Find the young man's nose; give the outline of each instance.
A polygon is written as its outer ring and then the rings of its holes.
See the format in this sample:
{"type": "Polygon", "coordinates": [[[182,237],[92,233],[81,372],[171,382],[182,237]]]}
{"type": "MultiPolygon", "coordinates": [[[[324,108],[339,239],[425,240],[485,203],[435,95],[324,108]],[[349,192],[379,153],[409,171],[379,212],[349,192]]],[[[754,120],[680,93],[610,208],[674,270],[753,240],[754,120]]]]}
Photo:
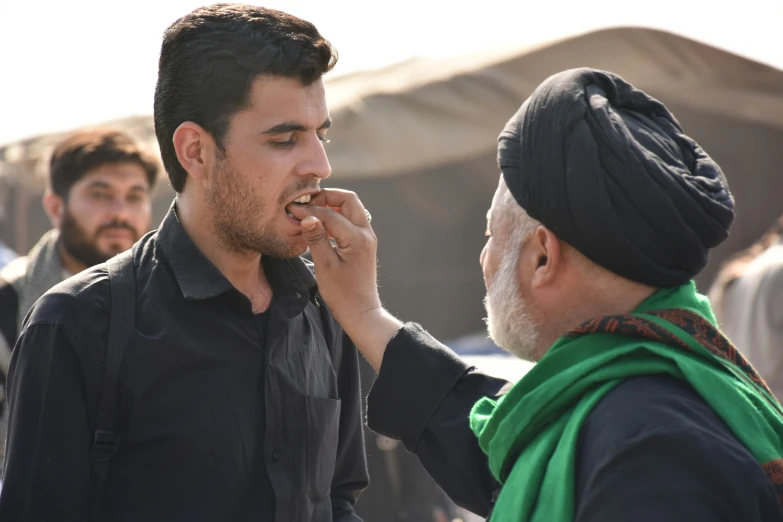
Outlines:
{"type": "Polygon", "coordinates": [[[308,142],[308,146],[305,158],[300,162],[298,171],[302,175],[312,175],[320,179],[325,179],[331,175],[331,168],[326,151],[324,147],[324,143],[316,136],[308,142]]]}

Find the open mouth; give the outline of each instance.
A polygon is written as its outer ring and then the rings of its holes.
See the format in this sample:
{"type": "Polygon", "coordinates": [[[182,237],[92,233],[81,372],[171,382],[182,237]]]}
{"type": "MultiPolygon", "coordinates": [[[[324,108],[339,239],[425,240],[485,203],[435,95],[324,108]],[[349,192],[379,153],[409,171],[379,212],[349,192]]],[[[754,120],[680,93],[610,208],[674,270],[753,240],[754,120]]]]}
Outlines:
{"type": "Polygon", "coordinates": [[[298,197],[285,206],[285,211],[288,218],[293,220],[298,223],[301,219],[296,218],[290,211],[291,206],[295,205],[299,205],[304,206],[309,205],[312,197],[315,193],[311,193],[309,194],[305,194],[298,197]]]}

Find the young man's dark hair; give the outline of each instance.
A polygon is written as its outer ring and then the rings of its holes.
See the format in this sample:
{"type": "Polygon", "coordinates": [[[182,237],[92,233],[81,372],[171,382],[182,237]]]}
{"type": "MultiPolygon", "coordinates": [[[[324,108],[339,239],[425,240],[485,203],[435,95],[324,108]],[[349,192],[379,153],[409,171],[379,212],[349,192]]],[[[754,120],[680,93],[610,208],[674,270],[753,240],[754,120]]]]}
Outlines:
{"type": "Polygon", "coordinates": [[[92,128],[74,133],[57,145],[52,155],[50,165],[49,186],[56,195],[66,199],[72,186],[81,179],[89,171],[102,165],[132,163],[141,166],[145,172],[150,188],[154,187],[159,169],[158,164],[152,156],[141,148],[131,137],[117,130],[105,128],[92,128]]]}
{"type": "Polygon", "coordinates": [[[312,84],[333,68],[338,54],[311,23],[280,11],[242,4],[216,4],[198,9],[180,19],[168,28],[163,37],[154,105],[154,121],[163,163],[175,191],[182,192],[188,174],[178,161],[172,140],[175,131],[182,122],[193,121],[210,133],[221,149],[231,116],[246,106],[252,82],[261,74],[300,79],[304,86],[312,84]]]}

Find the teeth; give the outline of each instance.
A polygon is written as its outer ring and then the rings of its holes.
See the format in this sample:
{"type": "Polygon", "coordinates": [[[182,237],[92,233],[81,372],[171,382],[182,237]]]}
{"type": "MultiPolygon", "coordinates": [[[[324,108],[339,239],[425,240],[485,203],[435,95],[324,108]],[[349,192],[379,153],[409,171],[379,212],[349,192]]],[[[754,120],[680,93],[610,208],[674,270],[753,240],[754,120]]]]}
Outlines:
{"type": "Polygon", "coordinates": [[[310,202],[311,200],[311,195],[304,195],[294,200],[295,203],[306,204],[310,202]]]}

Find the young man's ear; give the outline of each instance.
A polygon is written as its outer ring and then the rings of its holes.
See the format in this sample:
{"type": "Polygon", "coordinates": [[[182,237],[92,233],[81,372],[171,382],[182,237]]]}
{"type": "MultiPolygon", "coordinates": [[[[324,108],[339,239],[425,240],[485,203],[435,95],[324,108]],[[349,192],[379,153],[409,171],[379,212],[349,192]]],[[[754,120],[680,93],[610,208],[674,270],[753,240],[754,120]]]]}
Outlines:
{"type": "Polygon", "coordinates": [[[47,189],[43,196],[42,203],[44,210],[49,218],[53,227],[59,229],[62,223],[65,203],[62,197],[54,193],[51,189],[47,189]]]}
{"type": "Polygon", "coordinates": [[[205,179],[208,169],[208,165],[214,155],[214,141],[208,133],[199,125],[193,122],[188,121],[182,123],[175,131],[172,140],[178,160],[182,167],[187,171],[189,175],[197,179],[205,179]]]}

